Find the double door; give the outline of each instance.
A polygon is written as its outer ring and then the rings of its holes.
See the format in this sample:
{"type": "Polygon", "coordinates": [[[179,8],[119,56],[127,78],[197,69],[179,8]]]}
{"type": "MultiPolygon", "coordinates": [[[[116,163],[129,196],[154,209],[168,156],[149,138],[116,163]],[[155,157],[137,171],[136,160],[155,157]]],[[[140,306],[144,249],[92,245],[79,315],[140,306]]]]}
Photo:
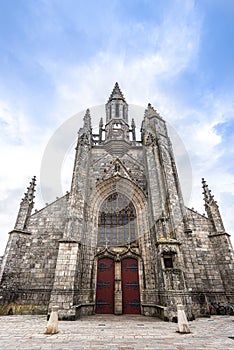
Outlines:
{"type": "Polygon", "coordinates": [[[98,260],[97,275],[96,304],[96,313],[101,314],[111,314],[115,313],[116,305],[118,302],[118,308],[120,302],[122,305],[122,314],[140,314],[140,296],[139,285],[138,262],[135,258],[126,258],[121,261],[121,270],[120,277],[121,281],[115,277],[117,268],[116,263],[113,259],[106,257],[98,260]],[[120,293],[121,297],[119,298],[120,293]]]}

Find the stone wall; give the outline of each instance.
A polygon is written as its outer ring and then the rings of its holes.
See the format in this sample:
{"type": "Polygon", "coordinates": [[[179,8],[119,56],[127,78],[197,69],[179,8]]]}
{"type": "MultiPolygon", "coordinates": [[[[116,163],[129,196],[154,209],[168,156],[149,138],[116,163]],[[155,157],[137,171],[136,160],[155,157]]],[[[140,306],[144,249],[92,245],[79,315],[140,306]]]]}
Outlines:
{"type": "Polygon", "coordinates": [[[25,312],[28,310],[33,310],[33,312],[46,312],[48,305],[53,284],[57,258],[59,241],[63,237],[63,233],[67,212],[67,196],[65,196],[32,215],[25,231],[13,230],[10,235],[5,255],[4,268],[2,272],[1,285],[0,293],[4,296],[0,301],[4,312],[8,313],[11,308],[15,312],[25,312]]]}

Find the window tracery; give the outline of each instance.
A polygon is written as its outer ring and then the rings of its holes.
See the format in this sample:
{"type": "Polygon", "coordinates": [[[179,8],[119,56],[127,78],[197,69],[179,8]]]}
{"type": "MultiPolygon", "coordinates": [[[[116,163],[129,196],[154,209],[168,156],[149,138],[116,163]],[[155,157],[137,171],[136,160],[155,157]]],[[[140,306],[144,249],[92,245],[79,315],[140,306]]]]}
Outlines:
{"type": "Polygon", "coordinates": [[[103,246],[107,245],[112,246],[124,245],[135,241],[136,237],[136,212],[132,202],[124,195],[120,193],[115,192],[107,197],[104,201],[99,212],[98,235],[98,246],[103,246]]]}

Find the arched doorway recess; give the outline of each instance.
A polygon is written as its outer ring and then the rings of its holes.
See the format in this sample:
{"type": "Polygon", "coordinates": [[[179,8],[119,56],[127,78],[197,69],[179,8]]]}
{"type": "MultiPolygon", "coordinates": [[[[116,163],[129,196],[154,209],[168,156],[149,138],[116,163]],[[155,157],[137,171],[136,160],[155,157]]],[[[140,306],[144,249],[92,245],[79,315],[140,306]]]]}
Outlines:
{"type": "Polygon", "coordinates": [[[89,211],[89,224],[91,235],[90,240],[95,248],[95,258],[93,280],[95,300],[95,313],[105,313],[124,314],[133,313],[140,314],[142,311],[142,302],[141,298],[144,292],[145,286],[145,274],[147,270],[144,265],[145,250],[148,245],[148,241],[149,227],[147,213],[147,202],[144,193],[132,182],[127,179],[118,177],[102,181],[97,187],[95,193],[91,199],[92,204],[89,211]],[[109,258],[114,264],[114,268],[110,279],[107,278],[108,271],[100,271],[104,258],[109,258]],[[111,299],[114,305],[109,310],[105,309],[104,304],[108,304],[111,299]],[[114,291],[111,285],[114,278],[114,291]],[[106,294],[109,300],[104,299],[106,294]]]}

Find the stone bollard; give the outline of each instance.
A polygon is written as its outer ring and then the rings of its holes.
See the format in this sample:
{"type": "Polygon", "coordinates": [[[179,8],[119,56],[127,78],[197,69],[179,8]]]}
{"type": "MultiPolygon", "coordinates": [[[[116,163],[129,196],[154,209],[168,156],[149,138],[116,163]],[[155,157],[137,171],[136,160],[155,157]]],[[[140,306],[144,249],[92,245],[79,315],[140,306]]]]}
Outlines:
{"type": "Polygon", "coordinates": [[[49,321],[48,321],[46,329],[45,334],[54,334],[58,333],[58,306],[53,306],[52,309],[52,311],[50,315],[49,321]]]}
{"type": "Polygon", "coordinates": [[[178,326],[178,332],[181,333],[190,333],[190,331],[187,318],[184,310],[184,306],[182,304],[178,304],[177,306],[177,310],[178,326]]]}

